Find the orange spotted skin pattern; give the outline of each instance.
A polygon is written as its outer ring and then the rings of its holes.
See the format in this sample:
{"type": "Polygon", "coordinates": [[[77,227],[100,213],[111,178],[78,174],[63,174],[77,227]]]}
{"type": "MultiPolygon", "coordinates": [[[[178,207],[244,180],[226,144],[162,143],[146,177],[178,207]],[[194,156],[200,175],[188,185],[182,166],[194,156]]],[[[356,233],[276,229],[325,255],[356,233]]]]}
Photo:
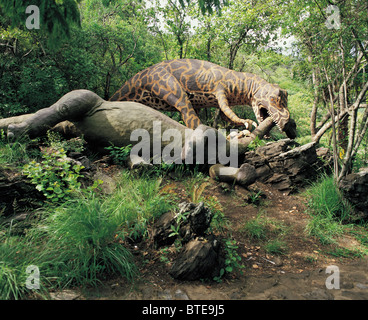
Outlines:
{"type": "Polygon", "coordinates": [[[240,119],[230,108],[231,106],[240,105],[251,105],[259,123],[269,115],[282,131],[289,120],[290,116],[287,106],[287,92],[276,85],[271,84],[253,74],[234,71],[206,61],[191,59],[179,59],[161,62],[138,73],[129,80],[111,97],[109,101],[135,101],[159,110],[170,111],[179,110],[187,127],[194,129],[201,123],[195,110],[199,108],[212,107],[219,107],[229,120],[237,125],[251,124],[252,120],[240,119]]]}

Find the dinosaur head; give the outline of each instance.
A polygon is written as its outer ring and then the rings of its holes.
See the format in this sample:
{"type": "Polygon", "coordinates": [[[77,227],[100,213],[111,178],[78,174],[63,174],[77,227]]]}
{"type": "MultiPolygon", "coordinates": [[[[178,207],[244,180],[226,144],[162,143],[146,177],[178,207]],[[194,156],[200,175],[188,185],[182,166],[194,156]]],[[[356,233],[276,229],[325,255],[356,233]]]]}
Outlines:
{"type": "Polygon", "coordinates": [[[254,101],[252,105],[254,112],[259,123],[266,119],[266,118],[270,116],[281,131],[284,131],[289,138],[294,139],[296,136],[296,124],[294,120],[290,118],[290,114],[287,105],[287,100],[288,95],[287,91],[280,88],[276,85],[272,85],[268,84],[264,89],[259,91],[255,96],[254,101]]]}

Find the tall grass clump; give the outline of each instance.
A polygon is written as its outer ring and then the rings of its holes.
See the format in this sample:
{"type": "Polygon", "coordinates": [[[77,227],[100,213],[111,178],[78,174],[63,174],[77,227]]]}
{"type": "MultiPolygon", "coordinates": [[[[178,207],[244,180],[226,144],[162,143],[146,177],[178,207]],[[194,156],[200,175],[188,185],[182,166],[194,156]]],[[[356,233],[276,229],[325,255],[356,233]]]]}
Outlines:
{"type": "Polygon", "coordinates": [[[148,228],[154,219],[173,209],[174,205],[170,198],[173,195],[164,194],[160,192],[162,179],[148,176],[138,176],[123,170],[117,180],[117,186],[113,193],[106,199],[106,203],[117,218],[122,222],[122,226],[126,232],[126,236],[132,240],[137,241],[148,236],[148,228]]]}
{"type": "Polygon", "coordinates": [[[56,277],[61,286],[72,285],[96,285],[108,275],[120,275],[125,277],[130,280],[134,278],[136,271],[132,255],[128,249],[123,245],[124,235],[124,231],[121,227],[122,223],[114,214],[106,202],[93,195],[91,197],[71,200],[55,210],[45,221],[45,226],[40,226],[48,231],[48,247],[52,249],[49,254],[51,263],[51,267],[49,271],[50,275],[56,277]],[[51,256],[58,252],[57,256],[53,257],[51,256]]]}
{"type": "Polygon", "coordinates": [[[353,211],[352,207],[343,197],[335,182],[334,177],[325,174],[316,182],[311,184],[310,188],[305,192],[308,199],[308,205],[311,219],[307,225],[306,229],[309,235],[317,236],[321,242],[326,244],[335,242],[334,238],[337,236],[342,234],[344,230],[343,223],[348,222],[353,211]]]}
{"type": "MultiPolygon", "coordinates": [[[[38,258],[38,252],[39,244],[30,242],[28,237],[14,236],[9,232],[7,233],[3,232],[0,236],[0,300],[7,300],[22,299],[30,294],[31,292],[27,287],[27,278],[31,275],[27,273],[27,267],[31,265],[40,265],[38,258]]],[[[40,286],[37,291],[38,297],[47,297],[47,291],[44,284],[47,282],[45,277],[44,281],[40,281],[40,286]]]]}
{"type": "Polygon", "coordinates": [[[21,166],[29,161],[33,158],[38,156],[39,154],[38,150],[32,146],[34,145],[35,141],[30,140],[29,138],[25,136],[19,138],[14,141],[8,141],[7,137],[3,130],[0,130],[0,165],[7,165],[11,164],[14,166],[21,166]]]}
{"type": "Polygon", "coordinates": [[[46,297],[50,288],[57,289],[73,286],[97,286],[102,280],[115,276],[122,276],[133,282],[137,275],[137,268],[127,242],[132,240],[137,241],[149,235],[148,229],[154,219],[173,208],[173,204],[160,190],[161,180],[138,177],[128,172],[124,172],[118,177],[116,189],[112,195],[100,195],[94,192],[84,193],[61,204],[46,207],[36,213],[37,217],[22,234],[15,233],[10,226],[2,225],[0,231],[0,299],[22,299],[30,297],[33,293],[46,297]],[[40,290],[31,291],[26,288],[25,282],[28,275],[25,268],[30,265],[38,266],[40,274],[40,290]]]}
{"type": "Polygon", "coordinates": [[[142,179],[124,171],[118,179],[116,189],[112,195],[98,197],[93,193],[88,197],[71,200],[53,210],[45,221],[44,225],[39,225],[39,231],[46,230],[48,240],[47,247],[52,249],[47,260],[51,261],[49,275],[56,278],[59,286],[78,285],[90,285],[95,286],[103,279],[109,276],[116,275],[123,276],[132,281],[138,273],[131,252],[127,249],[125,240],[128,238],[136,240],[148,235],[148,227],[154,218],[169,210],[172,205],[159,193],[160,181],[152,179],[142,179]]]}

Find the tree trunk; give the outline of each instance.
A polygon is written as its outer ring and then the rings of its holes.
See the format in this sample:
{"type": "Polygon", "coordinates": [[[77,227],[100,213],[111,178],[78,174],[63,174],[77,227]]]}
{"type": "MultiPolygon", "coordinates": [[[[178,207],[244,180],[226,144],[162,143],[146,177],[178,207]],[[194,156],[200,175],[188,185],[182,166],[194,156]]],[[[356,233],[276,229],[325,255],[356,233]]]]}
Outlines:
{"type": "MultiPolygon", "coordinates": [[[[312,139],[315,136],[316,132],[316,122],[318,106],[319,96],[318,88],[319,84],[317,77],[317,69],[313,69],[312,76],[312,80],[314,88],[314,98],[312,110],[311,114],[310,127],[312,139]]],[[[312,59],[309,55],[308,60],[311,64],[312,60],[312,59]]]]}

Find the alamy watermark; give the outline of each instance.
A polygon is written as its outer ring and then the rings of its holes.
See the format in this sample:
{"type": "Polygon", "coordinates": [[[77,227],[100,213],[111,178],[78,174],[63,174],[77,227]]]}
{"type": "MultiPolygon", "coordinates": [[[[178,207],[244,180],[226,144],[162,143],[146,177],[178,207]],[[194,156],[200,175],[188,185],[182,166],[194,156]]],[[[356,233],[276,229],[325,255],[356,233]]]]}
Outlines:
{"type": "Polygon", "coordinates": [[[332,275],[328,276],[325,282],[326,288],[329,289],[340,289],[340,271],[338,267],[334,265],[333,265],[326,267],[326,274],[330,274],[332,275]]]}
{"type": "Polygon", "coordinates": [[[30,14],[29,15],[26,20],[26,28],[30,30],[33,29],[40,29],[40,10],[38,6],[34,5],[31,5],[26,8],[26,14],[30,14]]]}
{"type": "Polygon", "coordinates": [[[36,290],[40,289],[40,272],[38,267],[34,265],[29,265],[26,269],[26,273],[29,275],[26,280],[26,288],[32,290],[36,290]]]}
{"type": "Polygon", "coordinates": [[[188,128],[183,131],[171,128],[162,131],[162,123],[159,121],[153,121],[153,125],[151,133],[145,129],[136,129],[131,132],[130,139],[131,142],[137,142],[131,150],[130,157],[139,156],[149,163],[152,158],[152,164],[158,164],[162,163],[171,164],[214,164],[218,163],[234,167],[238,167],[238,144],[229,142],[226,138],[226,130],[222,129],[216,130],[212,128],[198,128],[194,130],[188,128]]]}
{"type": "MultiPolygon", "coordinates": [[[[330,265],[332,266],[327,266],[326,270],[326,274],[331,274],[326,278],[325,283],[326,288],[330,290],[334,289],[339,290],[340,288],[340,272],[339,267],[338,267],[334,265],[330,265]]],[[[33,265],[29,265],[26,269],[26,273],[29,275],[26,280],[26,288],[30,290],[36,290],[40,289],[40,272],[38,266],[33,265]]]]}
{"type": "Polygon", "coordinates": [[[325,10],[328,16],[327,17],[325,24],[328,29],[336,29],[336,30],[341,28],[341,19],[340,10],[338,6],[334,5],[329,5],[325,10]]]}

